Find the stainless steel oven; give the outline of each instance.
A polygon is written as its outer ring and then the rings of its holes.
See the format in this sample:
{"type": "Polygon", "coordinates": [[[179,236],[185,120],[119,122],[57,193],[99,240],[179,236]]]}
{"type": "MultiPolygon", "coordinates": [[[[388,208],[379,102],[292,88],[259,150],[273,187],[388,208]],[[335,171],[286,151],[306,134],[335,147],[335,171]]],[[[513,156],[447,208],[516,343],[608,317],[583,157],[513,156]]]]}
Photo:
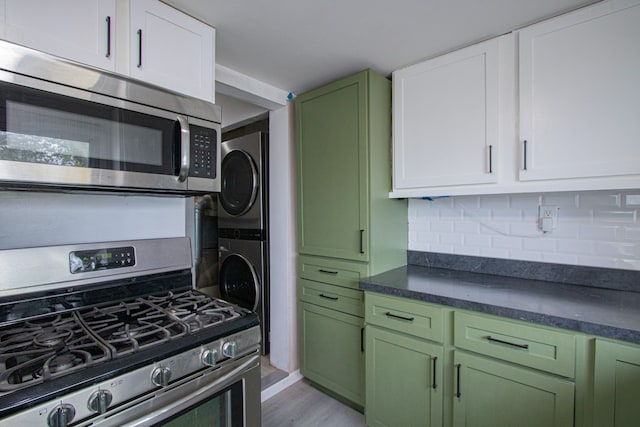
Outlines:
{"type": "Polygon", "coordinates": [[[260,329],[257,314],[224,301],[209,297],[192,289],[190,245],[186,237],[4,250],[0,255],[0,426],[199,426],[259,426],[261,421],[260,398],[260,329]]]}
{"type": "Polygon", "coordinates": [[[4,187],[62,187],[66,189],[125,191],[182,194],[202,194],[220,191],[220,108],[204,101],[184,96],[114,74],[90,68],[0,40],[0,185],[4,187]]]}

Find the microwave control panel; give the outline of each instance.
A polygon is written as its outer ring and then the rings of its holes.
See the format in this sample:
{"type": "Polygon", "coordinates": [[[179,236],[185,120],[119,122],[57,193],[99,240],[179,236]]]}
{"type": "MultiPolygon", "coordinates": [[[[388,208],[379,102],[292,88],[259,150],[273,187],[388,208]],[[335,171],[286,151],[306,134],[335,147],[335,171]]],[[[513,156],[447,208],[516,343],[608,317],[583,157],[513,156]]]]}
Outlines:
{"type": "Polygon", "coordinates": [[[191,144],[190,148],[191,156],[191,163],[188,176],[201,178],[216,179],[216,149],[217,137],[216,130],[195,125],[190,125],[191,144]]]}
{"type": "Polygon", "coordinates": [[[135,251],[134,247],[119,247],[115,248],[108,248],[93,250],[74,251],[69,253],[69,266],[71,274],[101,270],[134,266],[136,262],[135,251]]]}

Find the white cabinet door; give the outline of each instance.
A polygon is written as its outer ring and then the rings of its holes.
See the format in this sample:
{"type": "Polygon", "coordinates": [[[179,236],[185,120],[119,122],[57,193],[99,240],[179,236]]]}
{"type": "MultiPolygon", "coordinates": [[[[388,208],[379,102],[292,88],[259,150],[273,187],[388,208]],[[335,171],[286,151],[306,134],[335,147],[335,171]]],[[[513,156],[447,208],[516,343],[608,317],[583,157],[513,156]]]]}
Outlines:
{"type": "Polygon", "coordinates": [[[0,5],[0,36],[6,40],[68,59],[108,70],[114,70],[115,15],[116,7],[116,0],[60,0],[52,1],[30,0],[1,0],[0,5]]]}
{"type": "Polygon", "coordinates": [[[131,46],[130,59],[130,76],[185,94],[214,102],[214,45],[215,29],[156,0],[133,0],[130,5],[131,46]]]}
{"type": "Polygon", "coordinates": [[[457,185],[493,183],[497,181],[498,122],[499,106],[498,90],[499,72],[499,39],[493,39],[422,63],[393,72],[393,112],[394,124],[393,155],[393,190],[457,185]]]}
{"type": "Polygon", "coordinates": [[[520,106],[520,134],[522,162],[519,178],[525,180],[600,177],[640,174],[640,3],[636,0],[606,2],[529,27],[519,32],[520,106]]]}

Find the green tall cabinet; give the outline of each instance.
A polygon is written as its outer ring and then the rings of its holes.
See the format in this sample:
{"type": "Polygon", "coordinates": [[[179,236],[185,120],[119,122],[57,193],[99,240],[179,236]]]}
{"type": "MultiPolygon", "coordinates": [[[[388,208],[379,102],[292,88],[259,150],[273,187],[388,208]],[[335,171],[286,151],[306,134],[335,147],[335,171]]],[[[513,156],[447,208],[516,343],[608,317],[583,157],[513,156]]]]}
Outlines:
{"type": "Polygon", "coordinates": [[[389,199],[388,194],[391,188],[391,82],[368,69],[298,96],[295,100],[298,192],[298,271],[300,365],[301,373],[317,384],[360,407],[364,406],[364,349],[363,294],[358,288],[358,279],[406,264],[407,236],[407,201],[389,199]]]}

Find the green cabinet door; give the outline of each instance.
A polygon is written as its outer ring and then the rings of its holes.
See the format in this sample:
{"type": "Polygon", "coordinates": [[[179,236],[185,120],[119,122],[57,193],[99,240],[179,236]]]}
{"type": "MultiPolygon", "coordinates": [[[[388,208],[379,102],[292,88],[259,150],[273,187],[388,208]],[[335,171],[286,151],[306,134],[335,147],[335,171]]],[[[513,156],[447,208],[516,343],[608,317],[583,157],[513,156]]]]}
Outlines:
{"type": "Polygon", "coordinates": [[[366,403],[365,410],[367,425],[371,427],[384,426],[391,427],[442,426],[443,367],[443,350],[442,346],[394,332],[388,331],[374,326],[366,325],[366,403]]]}
{"type": "Polygon", "coordinates": [[[459,427],[573,427],[574,401],[574,383],[564,379],[506,363],[456,351],[454,356],[453,425],[459,427]]]}
{"type": "Polygon", "coordinates": [[[364,356],[362,338],[364,324],[363,318],[350,315],[312,304],[300,302],[300,372],[307,378],[360,406],[364,406],[364,356]]]}
{"type": "Polygon", "coordinates": [[[640,425],[640,347],[596,340],[595,352],[594,399],[594,427],[635,427],[640,425]]]}
{"type": "Polygon", "coordinates": [[[367,106],[366,73],[359,73],[299,96],[296,100],[297,157],[298,161],[299,252],[303,254],[316,255],[355,260],[368,261],[368,253],[365,249],[368,229],[367,158],[367,106]]]}

